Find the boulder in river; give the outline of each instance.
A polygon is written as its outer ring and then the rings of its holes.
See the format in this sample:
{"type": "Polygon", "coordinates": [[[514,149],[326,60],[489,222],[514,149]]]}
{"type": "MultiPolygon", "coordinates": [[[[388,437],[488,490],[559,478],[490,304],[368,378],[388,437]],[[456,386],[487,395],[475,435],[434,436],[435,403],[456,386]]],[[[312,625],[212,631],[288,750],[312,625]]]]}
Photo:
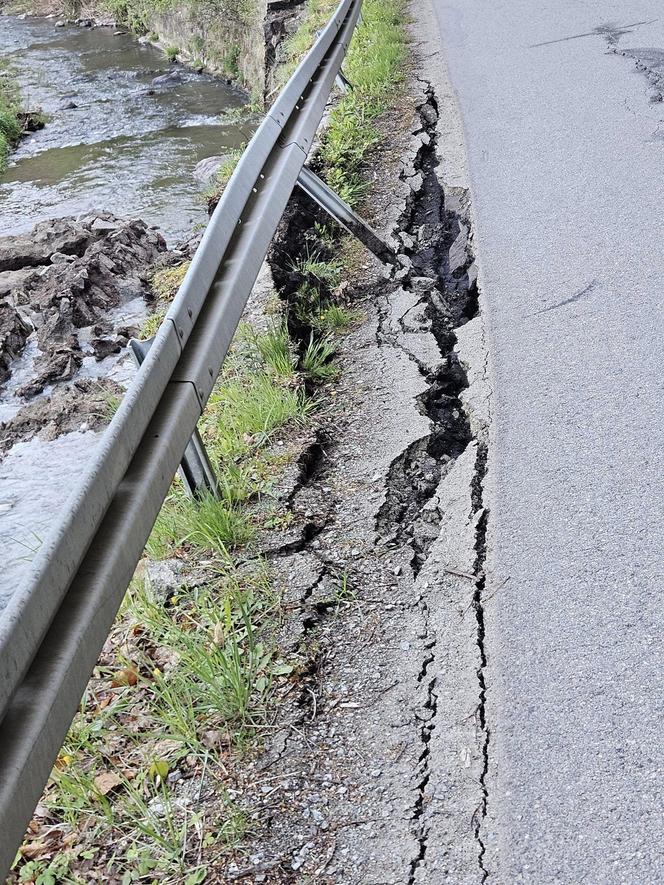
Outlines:
{"type": "Polygon", "coordinates": [[[36,437],[44,441],[52,440],[65,433],[88,430],[98,430],[109,421],[109,402],[121,396],[122,390],[117,383],[109,379],[89,379],[83,378],[57,388],[48,396],[25,404],[15,416],[0,425],[0,458],[19,441],[24,442],[36,437]]]}
{"type": "Polygon", "coordinates": [[[83,254],[92,237],[91,230],[72,218],[50,220],[38,223],[29,233],[0,237],[0,271],[10,271],[50,264],[50,256],[55,252],[79,256],[83,254]]]}
{"type": "Polygon", "coordinates": [[[28,337],[33,329],[8,301],[0,301],[0,383],[4,382],[10,375],[10,363],[22,350],[28,337]]]}
{"type": "Polygon", "coordinates": [[[193,171],[193,177],[202,183],[206,183],[215,176],[227,158],[224,156],[213,156],[205,158],[197,163],[193,171]]]}
{"type": "Polygon", "coordinates": [[[184,82],[184,78],[181,72],[178,69],[156,77],[151,82],[151,86],[173,86],[178,85],[184,82]]]}

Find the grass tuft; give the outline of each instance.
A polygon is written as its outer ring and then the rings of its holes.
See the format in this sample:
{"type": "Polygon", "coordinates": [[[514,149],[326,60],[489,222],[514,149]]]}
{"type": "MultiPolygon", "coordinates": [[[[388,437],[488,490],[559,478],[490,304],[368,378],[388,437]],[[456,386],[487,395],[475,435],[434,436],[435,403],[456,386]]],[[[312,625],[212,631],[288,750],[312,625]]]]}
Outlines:
{"type": "Polygon", "coordinates": [[[339,370],[332,360],[337,350],[336,343],[328,336],[317,338],[312,333],[308,344],[301,361],[301,368],[307,377],[318,382],[328,381],[334,378],[339,374],[339,370]]]}

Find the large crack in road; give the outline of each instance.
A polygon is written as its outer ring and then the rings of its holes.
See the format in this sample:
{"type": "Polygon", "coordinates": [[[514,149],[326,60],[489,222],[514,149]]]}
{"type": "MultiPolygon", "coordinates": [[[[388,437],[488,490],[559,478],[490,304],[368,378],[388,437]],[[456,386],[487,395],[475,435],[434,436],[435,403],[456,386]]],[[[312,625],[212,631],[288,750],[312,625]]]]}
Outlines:
{"type": "MultiPolygon", "coordinates": [[[[419,183],[398,225],[404,254],[411,266],[400,282],[403,289],[417,294],[442,357],[436,371],[411,354],[428,383],[428,389],[419,399],[420,408],[430,421],[432,432],[425,438],[414,441],[392,464],[388,475],[386,500],[377,517],[377,529],[395,546],[409,544],[413,551],[411,568],[416,579],[440,530],[435,511],[426,510],[443,477],[472,441],[477,444],[471,494],[473,516],[476,520],[473,607],[477,621],[476,641],[479,650],[477,716],[482,761],[480,778],[482,797],[471,824],[477,843],[477,860],[483,882],[488,875],[483,863],[485,850],[481,830],[488,803],[487,773],[490,735],[485,713],[486,696],[483,597],[485,546],[488,512],[484,509],[482,485],[486,470],[487,446],[485,439],[479,440],[460,397],[470,384],[456,348],[458,328],[478,316],[478,296],[474,259],[470,245],[469,196],[464,189],[446,195],[438,175],[438,107],[432,86],[427,86],[425,102],[418,108],[422,126],[422,144],[413,162],[414,176],[419,183]]],[[[430,631],[429,605],[425,594],[419,599],[426,630],[423,661],[418,680],[426,694],[420,732],[422,747],[420,759],[421,774],[412,816],[418,833],[419,851],[411,862],[409,884],[415,883],[426,858],[428,834],[423,808],[432,774],[430,767],[430,743],[438,715],[436,676],[429,673],[436,658],[437,640],[435,631],[430,631]]],[[[388,309],[384,307],[378,331],[378,341],[387,338],[394,344],[397,336],[384,330],[388,309]]]]}

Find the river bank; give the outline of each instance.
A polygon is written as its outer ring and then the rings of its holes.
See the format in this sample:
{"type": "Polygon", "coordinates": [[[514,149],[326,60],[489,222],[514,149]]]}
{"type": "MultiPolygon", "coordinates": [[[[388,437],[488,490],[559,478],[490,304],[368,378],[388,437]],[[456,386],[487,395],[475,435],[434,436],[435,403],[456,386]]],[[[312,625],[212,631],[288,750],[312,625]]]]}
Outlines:
{"type": "Polygon", "coordinates": [[[157,50],[111,28],[54,27],[54,19],[3,17],[0,44],[22,95],[47,111],[49,124],[20,141],[0,182],[0,413],[2,425],[0,528],[6,565],[0,580],[0,599],[6,600],[28,569],[30,558],[62,504],[63,494],[91,454],[98,430],[110,419],[115,404],[136,371],[125,344],[144,324],[153,300],[151,278],[160,265],[188,259],[187,240],[208,220],[204,194],[208,178],[227,151],[235,151],[250,135],[255,121],[245,113],[246,95],[218,79],[172,64],[157,50]]]}
{"type": "Polygon", "coordinates": [[[168,0],[93,0],[89,2],[62,0],[13,0],[0,8],[9,13],[52,18],[58,27],[73,25],[87,29],[97,28],[124,29],[159,49],[171,60],[177,59],[196,69],[222,77],[245,90],[255,108],[262,109],[280,78],[279,69],[284,61],[284,42],[296,32],[305,0],[245,0],[235,3],[224,0],[189,0],[183,4],[168,0]]]}
{"type": "Polygon", "coordinates": [[[28,109],[24,107],[20,91],[15,73],[4,58],[0,60],[0,176],[4,173],[7,167],[8,158],[11,150],[17,146],[21,138],[32,132],[36,132],[45,125],[46,119],[41,109],[28,109]]]}

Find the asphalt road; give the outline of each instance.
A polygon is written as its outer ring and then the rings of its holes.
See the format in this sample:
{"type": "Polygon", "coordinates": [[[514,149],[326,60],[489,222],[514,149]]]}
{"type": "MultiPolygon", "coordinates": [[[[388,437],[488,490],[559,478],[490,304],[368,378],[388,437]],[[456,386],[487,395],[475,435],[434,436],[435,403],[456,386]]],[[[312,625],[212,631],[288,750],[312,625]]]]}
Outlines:
{"type": "Polygon", "coordinates": [[[664,94],[664,8],[659,0],[434,0],[445,54],[465,125],[494,391],[491,468],[486,500],[491,509],[485,602],[487,710],[489,729],[488,815],[482,829],[489,883],[664,883],[663,841],[662,632],[664,457],[664,103],[653,100],[664,94]]]}

